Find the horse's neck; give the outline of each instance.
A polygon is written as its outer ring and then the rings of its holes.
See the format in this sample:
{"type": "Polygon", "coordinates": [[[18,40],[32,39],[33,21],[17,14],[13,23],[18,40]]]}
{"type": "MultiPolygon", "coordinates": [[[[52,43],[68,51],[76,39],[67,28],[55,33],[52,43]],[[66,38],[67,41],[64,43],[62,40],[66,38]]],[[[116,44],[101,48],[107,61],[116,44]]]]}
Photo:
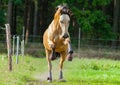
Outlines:
{"type": "Polygon", "coordinates": [[[55,22],[53,19],[53,27],[52,28],[54,33],[57,34],[61,34],[62,32],[59,22],[55,22]]]}

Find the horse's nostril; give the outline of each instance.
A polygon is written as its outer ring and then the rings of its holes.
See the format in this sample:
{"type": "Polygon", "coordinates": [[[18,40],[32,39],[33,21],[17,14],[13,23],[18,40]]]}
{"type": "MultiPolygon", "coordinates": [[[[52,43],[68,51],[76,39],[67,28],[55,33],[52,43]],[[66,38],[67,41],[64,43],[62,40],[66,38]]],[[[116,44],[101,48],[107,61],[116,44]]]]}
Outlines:
{"type": "Polygon", "coordinates": [[[66,32],[63,36],[63,38],[65,38],[69,37],[67,33],[66,32]]]}

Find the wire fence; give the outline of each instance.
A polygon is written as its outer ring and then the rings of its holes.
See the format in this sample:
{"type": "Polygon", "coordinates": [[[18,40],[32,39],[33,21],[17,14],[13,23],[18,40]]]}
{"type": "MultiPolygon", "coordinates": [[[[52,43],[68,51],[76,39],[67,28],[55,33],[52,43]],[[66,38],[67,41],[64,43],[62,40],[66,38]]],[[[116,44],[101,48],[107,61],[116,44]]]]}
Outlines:
{"type": "MultiPolygon", "coordinates": [[[[81,38],[80,40],[76,38],[71,38],[72,46],[74,51],[74,55],[75,57],[79,57],[82,58],[80,57],[95,58],[107,58],[116,59],[120,59],[120,41],[118,40],[112,40],[96,39],[89,39],[81,38]]],[[[42,41],[41,39],[43,38],[40,36],[36,36],[30,35],[28,39],[28,43],[26,44],[24,48],[25,48],[24,53],[27,54],[32,55],[38,57],[45,57],[45,53],[42,41]]],[[[0,53],[7,53],[6,39],[6,35],[4,34],[0,34],[0,53]]],[[[21,54],[21,47],[22,35],[18,36],[20,37],[19,46],[20,44],[19,49],[19,54],[21,54]]],[[[16,39],[14,44],[15,55],[16,53],[16,48],[17,46],[16,41],[17,43],[16,39]]],[[[13,36],[11,36],[11,40],[13,41],[13,36]]],[[[13,48],[13,44],[12,42],[12,46],[13,48]]]]}

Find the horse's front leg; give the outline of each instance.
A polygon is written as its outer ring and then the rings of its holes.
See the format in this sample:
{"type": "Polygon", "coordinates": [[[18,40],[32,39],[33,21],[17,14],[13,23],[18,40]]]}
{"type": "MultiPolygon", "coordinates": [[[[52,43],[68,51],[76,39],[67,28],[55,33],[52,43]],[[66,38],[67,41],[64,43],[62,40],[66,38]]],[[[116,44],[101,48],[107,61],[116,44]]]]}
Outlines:
{"type": "Polygon", "coordinates": [[[48,79],[47,77],[48,82],[52,82],[52,65],[50,57],[51,53],[50,51],[46,50],[46,59],[48,63],[48,72],[49,70],[48,75],[48,79]]]}
{"type": "Polygon", "coordinates": [[[55,52],[55,44],[53,42],[53,40],[52,42],[49,38],[48,40],[48,44],[49,46],[52,50],[52,52],[50,58],[51,60],[55,60],[56,59],[55,52]]]}
{"type": "Polygon", "coordinates": [[[72,61],[73,55],[72,57],[73,51],[71,44],[70,38],[67,38],[64,43],[65,44],[69,45],[68,46],[68,53],[67,57],[68,61],[72,61]]]}
{"type": "Polygon", "coordinates": [[[48,39],[48,44],[50,48],[54,49],[55,47],[55,45],[52,40],[48,39]]]}
{"type": "Polygon", "coordinates": [[[63,66],[63,62],[65,61],[66,56],[66,52],[64,52],[60,53],[61,57],[60,58],[59,71],[60,72],[59,75],[59,79],[60,81],[64,81],[63,78],[63,74],[62,70],[63,66]]]}
{"type": "Polygon", "coordinates": [[[68,42],[68,53],[72,54],[73,52],[72,45],[71,47],[71,42],[68,42]]]}
{"type": "Polygon", "coordinates": [[[68,46],[68,53],[67,57],[68,61],[72,61],[73,56],[72,53],[73,55],[73,50],[71,46],[71,43],[69,41],[68,46]]]}

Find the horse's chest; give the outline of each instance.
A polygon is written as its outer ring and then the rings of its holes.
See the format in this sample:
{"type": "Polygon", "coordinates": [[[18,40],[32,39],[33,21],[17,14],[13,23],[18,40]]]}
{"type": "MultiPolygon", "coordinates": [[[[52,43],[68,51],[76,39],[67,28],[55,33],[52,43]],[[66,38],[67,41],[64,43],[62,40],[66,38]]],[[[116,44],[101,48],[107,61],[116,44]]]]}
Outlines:
{"type": "Polygon", "coordinates": [[[64,40],[59,39],[59,37],[55,37],[57,38],[54,38],[54,41],[56,48],[59,48],[63,49],[66,45],[64,44],[64,40]]]}
{"type": "Polygon", "coordinates": [[[60,38],[56,36],[54,39],[55,46],[56,45],[60,45],[60,46],[64,45],[64,41],[59,39],[60,38]]]}
{"type": "Polygon", "coordinates": [[[64,46],[64,43],[62,41],[58,41],[55,43],[56,47],[60,47],[64,46]]]}

